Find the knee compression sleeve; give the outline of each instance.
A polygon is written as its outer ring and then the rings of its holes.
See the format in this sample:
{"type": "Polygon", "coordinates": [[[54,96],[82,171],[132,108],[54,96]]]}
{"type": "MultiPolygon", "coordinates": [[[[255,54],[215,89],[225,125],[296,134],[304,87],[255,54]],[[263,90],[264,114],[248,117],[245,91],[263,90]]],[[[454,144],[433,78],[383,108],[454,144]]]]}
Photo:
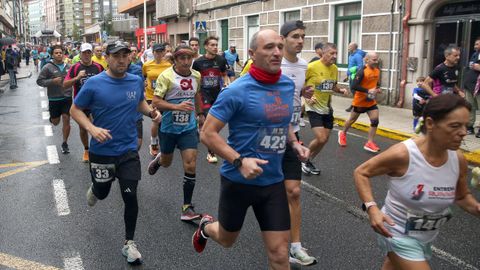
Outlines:
{"type": "Polygon", "coordinates": [[[371,123],[371,127],[378,127],[379,121],[378,119],[371,119],[370,121],[371,123]]]}
{"type": "Polygon", "coordinates": [[[195,185],[196,179],[194,174],[185,173],[184,178],[183,184],[184,200],[184,204],[191,204],[192,196],[193,196],[193,192],[195,185]]]}

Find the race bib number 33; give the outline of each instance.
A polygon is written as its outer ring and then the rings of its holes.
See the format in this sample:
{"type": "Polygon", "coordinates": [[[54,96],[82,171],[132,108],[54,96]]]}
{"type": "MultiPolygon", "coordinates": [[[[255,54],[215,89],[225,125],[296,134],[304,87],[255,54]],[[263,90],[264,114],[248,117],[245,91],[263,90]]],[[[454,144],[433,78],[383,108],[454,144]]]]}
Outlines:
{"type": "Polygon", "coordinates": [[[257,142],[257,151],[265,153],[284,153],[286,148],[288,128],[270,128],[266,127],[260,129],[258,133],[257,142]]]}
{"type": "Polygon", "coordinates": [[[113,180],[115,176],[115,164],[105,164],[91,163],[90,167],[91,171],[91,173],[96,182],[101,183],[108,182],[113,180]]]}

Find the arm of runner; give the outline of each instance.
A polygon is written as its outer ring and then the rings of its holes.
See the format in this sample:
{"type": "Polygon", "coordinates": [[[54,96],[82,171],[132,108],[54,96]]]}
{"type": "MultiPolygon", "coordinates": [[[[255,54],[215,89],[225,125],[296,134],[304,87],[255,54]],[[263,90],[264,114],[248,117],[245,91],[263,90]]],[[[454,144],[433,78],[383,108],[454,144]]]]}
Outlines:
{"type": "Polygon", "coordinates": [[[304,85],[304,86],[301,91],[301,96],[302,96],[307,99],[313,98],[312,97],[314,93],[314,89],[312,85],[304,85]]]}
{"type": "MultiPolygon", "coordinates": [[[[200,133],[200,139],[202,143],[206,145],[209,149],[228,162],[232,164],[234,160],[242,156],[232,148],[230,147],[219,133],[225,125],[224,123],[213,116],[214,115],[209,114],[206,119],[202,129],[200,133]]],[[[250,158],[244,157],[242,161],[242,166],[238,169],[244,178],[249,179],[254,179],[264,171],[260,166],[268,163],[269,161],[255,158],[250,158]]]]}
{"type": "Polygon", "coordinates": [[[201,130],[205,121],[205,114],[203,111],[202,106],[201,95],[199,91],[198,90],[195,96],[195,106],[196,114],[198,118],[198,125],[200,130],[201,130]]]}
{"type": "Polygon", "coordinates": [[[288,141],[291,145],[292,149],[296,152],[298,157],[300,161],[307,161],[310,155],[310,149],[300,144],[297,138],[293,129],[292,125],[290,124],[289,126],[288,141]]]}
{"type": "Polygon", "coordinates": [[[137,108],[138,111],[144,115],[150,117],[154,122],[159,123],[161,122],[161,118],[162,116],[160,112],[156,109],[152,109],[148,104],[144,98],[139,104],[137,108]]]}
{"type": "Polygon", "coordinates": [[[78,107],[74,104],[72,104],[70,111],[71,116],[80,126],[84,128],[90,133],[93,138],[102,143],[112,138],[110,131],[105,129],[94,126],[92,122],[90,120],[82,110],[82,109],[78,107]]]}
{"type": "Polygon", "coordinates": [[[223,72],[222,75],[224,85],[222,86],[223,88],[228,86],[230,84],[230,80],[226,72],[223,72]]]}
{"type": "Polygon", "coordinates": [[[37,85],[44,87],[47,87],[51,85],[52,83],[52,79],[48,78],[49,76],[48,72],[49,74],[48,68],[43,68],[40,72],[40,73],[36,81],[37,85]]]}
{"type": "Polygon", "coordinates": [[[474,197],[471,193],[468,187],[466,177],[467,179],[467,173],[468,167],[467,162],[464,156],[461,152],[456,152],[458,153],[460,172],[459,178],[457,183],[456,192],[456,196],[455,203],[465,211],[480,218],[480,204],[474,197]]]}
{"type": "MultiPolygon", "coordinates": [[[[370,178],[381,175],[401,176],[405,173],[409,163],[408,151],[402,143],[398,143],[382,153],[368,160],[355,169],[354,176],[355,185],[360,198],[362,202],[373,202],[374,200],[370,182],[370,178]]],[[[384,221],[393,226],[394,224],[393,220],[382,212],[377,206],[371,206],[368,210],[368,214],[371,226],[374,231],[387,237],[392,237],[391,233],[384,227],[384,221]]]]}
{"type": "Polygon", "coordinates": [[[433,90],[432,87],[433,79],[429,76],[427,76],[427,77],[423,83],[422,82],[421,88],[423,88],[429,95],[433,97],[437,95],[433,90]]]}

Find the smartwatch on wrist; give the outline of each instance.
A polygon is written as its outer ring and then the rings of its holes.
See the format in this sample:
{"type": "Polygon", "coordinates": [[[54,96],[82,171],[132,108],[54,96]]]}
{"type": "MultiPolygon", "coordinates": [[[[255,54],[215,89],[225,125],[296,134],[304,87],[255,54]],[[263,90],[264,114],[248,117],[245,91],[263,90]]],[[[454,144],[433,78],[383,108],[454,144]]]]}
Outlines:
{"type": "Polygon", "coordinates": [[[373,206],[376,206],[377,205],[376,202],[372,201],[368,202],[366,202],[362,204],[362,209],[363,211],[368,212],[368,209],[373,206]]]}
{"type": "Polygon", "coordinates": [[[232,165],[233,165],[235,169],[239,169],[242,165],[242,163],[243,157],[241,156],[233,160],[232,165]]]}

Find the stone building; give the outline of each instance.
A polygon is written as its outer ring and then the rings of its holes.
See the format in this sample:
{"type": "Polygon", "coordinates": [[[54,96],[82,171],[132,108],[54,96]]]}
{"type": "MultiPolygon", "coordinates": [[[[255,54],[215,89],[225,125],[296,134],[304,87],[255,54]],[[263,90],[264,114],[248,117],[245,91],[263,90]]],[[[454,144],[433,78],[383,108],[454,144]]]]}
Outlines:
{"type": "MultiPolygon", "coordinates": [[[[206,22],[206,33],[196,33],[195,27],[192,34],[203,39],[208,35],[218,35],[223,50],[227,49],[229,43],[235,43],[241,59],[247,59],[247,48],[251,35],[260,29],[270,28],[278,31],[283,23],[288,20],[303,20],[307,27],[305,45],[301,57],[308,60],[314,56],[314,47],[317,42],[335,42],[338,48],[339,79],[345,78],[346,65],[348,57],[347,46],[350,41],[358,42],[359,48],[368,51],[376,51],[380,55],[382,74],[381,83],[385,93],[383,103],[405,107],[409,107],[411,103],[411,94],[417,76],[426,76],[439,63],[443,61],[443,50],[447,45],[454,44],[462,48],[461,66],[466,66],[473,49],[474,39],[480,35],[480,1],[468,0],[299,0],[266,0],[262,1],[238,0],[198,0],[193,7],[194,11],[191,23],[193,28],[196,22],[206,22]]],[[[460,76],[464,73],[460,69],[460,76]]]]}

